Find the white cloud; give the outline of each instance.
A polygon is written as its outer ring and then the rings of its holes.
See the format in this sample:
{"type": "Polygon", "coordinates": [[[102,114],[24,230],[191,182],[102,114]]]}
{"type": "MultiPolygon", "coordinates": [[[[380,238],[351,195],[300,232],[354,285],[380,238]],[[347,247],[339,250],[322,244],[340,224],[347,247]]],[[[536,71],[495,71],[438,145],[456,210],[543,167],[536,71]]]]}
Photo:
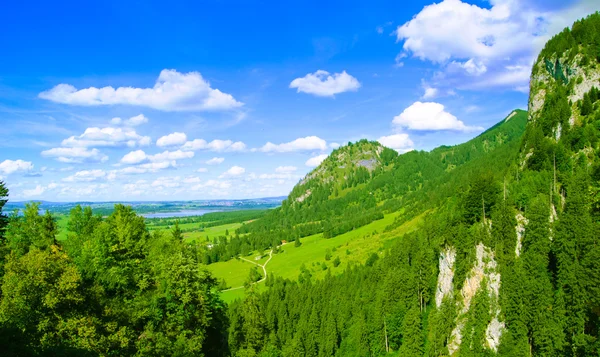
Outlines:
{"type": "Polygon", "coordinates": [[[82,163],[86,162],[91,163],[104,162],[108,160],[108,156],[101,153],[96,149],[89,149],[82,147],[74,147],[72,148],[53,148],[48,150],[42,151],[41,155],[45,157],[51,157],[61,162],[68,163],[82,163]]]}
{"type": "Polygon", "coordinates": [[[445,110],[443,105],[435,102],[421,102],[417,101],[407,108],[399,115],[394,118],[392,123],[401,128],[420,131],[435,130],[452,130],[465,132],[482,130],[484,128],[468,126],[454,116],[445,110]]]}
{"type": "Polygon", "coordinates": [[[136,126],[147,123],[150,120],[142,114],[139,114],[139,115],[129,118],[125,123],[130,126],[136,126]]]}
{"type": "Polygon", "coordinates": [[[179,175],[174,177],[160,177],[155,180],[151,183],[151,187],[160,189],[169,188],[175,188],[180,186],[180,179],[179,175]]]}
{"type": "MultiPolygon", "coordinates": [[[[206,181],[208,182],[198,184],[192,187],[191,190],[196,191],[201,190],[205,188],[211,188],[221,190],[225,190],[230,189],[232,185],[231,182],[227,181],[211,180],[206,181]]],[[[222,192],[216,192],[219,193],[224,193],[222,192]]]]}
{"type": "Polygon", "coordinates": [[[224,93],[217,89],[211,88],[210,83],[203,78],[199,72],[180,73],[175,70],[164,69],[160,74],[153,88],[119,87],[115,89],[111,86],[101,88],[91,87],[79,90],[70,84],[60,84],[47,91],[40,93],[40,98],[63,104],[87,106],[110,105],[129,105],[142,106],[165,111],[192,111],[225,110],[241,107],[243,103],[236,101],[232,95],[224,93]]]}
{"type": "Polygon", "coordinates": [[[115,125],[119,125],[123,124],[129,126],[138,126],[146,123],[150,120],[142,114],[138,114],[140,115],[135,116],[123,121],[121,118],[117,117],[111,119],[111,124],[115,125]]]}
{"type": "Polygon", "coordinates": [[[476,61],[472,58],[465,62],[453,61],[448,65],[448,71],[453,71],[464,70],[468,74],[474,76],[478,76],[483,74],[487,72],[487,68],[485,64],[481,61],[476,61]]]}
{"type": "Polygon", "coordinates": [[[482,7],[457,0],[445,0],[425,7],[409,21],[398,27],[395,33],[398,42],[403,42],[403,51],[400,56],[411,55],[425,61],[430,61],[440,65],[442,81],[435,85],[469,89],[493,87],[505,87],[513,89],[521,86],[527,86],[532,61],[549,38],[571,24],[575,20],[600,9],[600,3],[596,1],[581,1],[573,5],[552,11],[543,11],[538,9],[528,1],[500,0],[491,1],[491,7],[482,7]],[[525,66],[527,75],[520,75],[508,68],[512,66],[525,66]]]}
{"type": "Polygon", "coordinates": [[[317,96],[331,97],[337,94],[350,91],[357,91],[361,85],[357,79],[349,74],[345,71],[331,75],[326,71],[322,70],[318,70],[314,73],[310,73],[303,77],[294,79],[290,84],[289,88],[296,88],[298,92],[302,92],[316,95],[317,96]]]}
{"type": "Polygon", "coordinates": [[[257,151],[268,152],[292,152],[296,151],[317,150],[321,150],[323,151],[327,149],[327,145],[326,141],[316,136],[308,136],[310,137],[299,138],[288,143],[276,144],[269,142],[259,149],[257,151]]]}
{"type": "Polygon", "coordinates": [[[340,147],[341,145],[339,143],[333,142],[329,144],[329,147],[333,149],[336,149],[340,147]]]}
{"type": "Polygon", "coordinates": [[[144,151],[140,150],[135,150],[137,151],[132,151],[125,155],[123,157],[120,162],[126,164],[135,164],[140,163],[146,160],[147,156],[144,151]]]}
{"type": "Polygon", "coordinates": [[[17,172],[23,172],[33,170],[34,166],[31,162],[25,161],[19,159],[17,160],[6,160],[0,163],[0,172],[7,175],[17,172]]]}
{"type": "Polygon", "coordinates": [[[383,136],[378,139],[378,142],[387,147],[395,150],[399,152],[399,153],[403,153],[412,150],[414,144],[412,140],[410,139],[408,134],[404,133],[396,134],[387,136],[383,136]]]}
{"type": "Polygon", "coordinates": [[[201,173],[205,173],[209,171],[208,170],[207,168],[199,168],[195,171],[201,173]]]}
{"type": "Polygon", "coordinates": [[[101,128],[94,127],[90,128],[87,128],[81,136],[72,136],[62,141],[61,146],[66,147],[121,147],[125,146],[129,147],[142,146],[146,146],[150,145],[151,141],[150,137],[137,134],[135,130],[130,128],[115,128],[111,127],[101,128]]]}
{"type": "Polygon", "coordinates": [[[185,159],[194,158],[194,152],[191,152],[178,150],[176,151],[165,151],[161,153],[147,156],[151,162],[161,162],[178,160],[185,159]]]}
{"type": "Polygon", "coordinates": [[[329,155],[323,154],[318,156],[313,157],[306,161],[305,165],[309,167],[315,167],[322,163],[328,156],[329,155]]]}
{"type": "Polygon", "coordinates": [[[36,187],[32,189],[27,189],[22,191],[22,195],[25,197],[39,196],[45,192],[46,190],[46,188],[44,186],[40,185],[36,185],[36,187]]]}
{"type": "Polygon", "coordinates": [[[210,142],[208,142],[202,139],[196,139],[192,141],[187,141],[182,147],[183,150],[207,150],[215,152],[242,152],[246,150],[246,145],[240,141],[234,142],[230,140],[221,140],[217,139],[210,142]]]}
{"type": "Polygon", "coordinates": [[[429,60],[433,62],[442,63],[453,58],[462,59],[485,59],[509,57],[524,52],[530,52],[532,43],[542,30],[543,24],[533,18],[534,13],[527,11],[518,14],[517,10],[523,10],[517,2],[505,1],[494,1],[491,8],[482,8],[457,0],[445,0],[441,2],[426,6],[412,19],[396,29],[397,41],[404,41],[403,48],[405,52],[424,60],[429,60]]]}
{"type": "Polygon", "coordinates": [[[103,197],[108,193],[107,190],[109,187],[109,185],[104,183],[102,184],[87,184],[83,187],[79,186],[64,186],[58,195],[65,196],[70,196],[83,197],[87,199],[91,197],[103,197]]]}
{"type": "Polygon", "coordinates": [[[207,161],[206,160],[206,164],[211,165],[217,165],[222,163],[223,161],[224,163],[225,158],[219,157],[213,157],[213,158],[207,161]]]}
{"type": "Polygon", "coordinates": [[[297,167],[293,166],[280,166],[275,169],[275,172],[280,173],[288,173],[295,172],[297,169],[297,167]]]}
{"type": "Polygon", "coordinates": [[[245,173],[245,168],[238,166],[233,166],[221,175],[219,177],[221,178],[226,177],[230,177],[239,176],[245,173]]]}
{"type": "MultiPolygon", "coordinates": [[[[116,179],[117,175],[135,175],[140,174],[153,173],[170,168],[173,168],[177,166],[177,162],[173,160],[174,161],[161,161],[149,162],[132,166],[117,170],[113,170],[108,173],[107,179],[112,180],[116,179]]],[[[148,156],[149,159],[153,156],[148,156]]]]}
{"type": "Polygon", "coordinates": [[[182,180],[183,183],[189,184],[193,183],[197,183],[201,182],[200,178],[195,176],[189,176],[191,177],[187,177],[182,180]]]}
{"type": "Polygon", "coordinates": [[[68,182],[89,182],[96,181],[101,179],[105,179],[107,177],[107,173],[102,170],[97,169],[95,170],[87,170],[79,171],[72,175],[68,177],[63,179],[63,181],[68,182]]]}
{"type": "Polygon", "coordinates": [[[430,99],[435,98],[438,94],[438,89],[436,88],[430,87],[426,85],[424,87],[424,93],[422,97],[422,99],[430,99]]]}
{"type": "Polygon", "coordinates": [[[160,147],[173,146],[177,146],[182,145],[186,142],[187,138],[186,134],[184,133],[179,132],[175,132],[161,137],[157,140],[156,145],[160,147]]]}
{"type": "Polygon", "coordinates": [[[133,174],[142,174],[150,172],[157,172],[165,169],[177,167],[177,160],[188,159],[194,157],[194,153],[179,150],[175,151],[166,151],[153,155],[148,155],[144,152],[140,150],[128,153],[121,159],[121,163],[135,165],[118,170],[111,171],[110,175],[110,179],[115,179],[117,175],[122,174],[126,175],[133,174]]]}

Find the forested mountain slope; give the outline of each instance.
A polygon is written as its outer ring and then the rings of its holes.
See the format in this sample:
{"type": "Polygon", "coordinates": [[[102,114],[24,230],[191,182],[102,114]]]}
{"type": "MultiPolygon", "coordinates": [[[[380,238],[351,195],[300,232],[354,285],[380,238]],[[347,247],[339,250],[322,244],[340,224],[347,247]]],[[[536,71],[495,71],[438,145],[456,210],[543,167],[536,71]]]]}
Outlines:
{"type": "MultiPolygon", "coordinates": [[[[298,282],[271,279],[267,292],[253,293],[231,307],[229,344],[237,355],[292,356],[362,356],[394,354],[404,356],[478,356],[487,355],[520,356],[587,356],[599,354],[600,300],[600,162],[598,140],[600,125],[600,14],[596,13],[565,30],[548,42],[533,67],[527,127],[523,139],[490,151],[474,150],[482,156],[474,159],[469,154],[448,156],[450,148],[439,148],[429,154],[416,152],[400,156],[386,169],[352,192],[369,192],[364,197],[375,202],[372,209],[400,208],[419,212],[428,208],[433,209],[420,230],[397,239],[396,244],[381,258],[320,281],[298,282]],[[399,170],[400,162],[419,169],[399,170]]],[[[324,185],[322,199],[311,202],[314,210],[333,201],[330,188],[324,185]]],[[[281,211],[298,213],[300,205],[287,201],[281,211]]],[[[482,135],[487,135],[502,127],[504,123],[482,135]]]]}
{"type": "MultiPolygon", "coordinates": [[[[526,112],[516,109],[495,126],[479,136],[466,143],[450,147],[441,147],[429,152],[415,151],[400,155],[376,142],[362,140],[337,149],[295,187],[280,208],[274,210],[264,217],[239,229],[237,234],[247,234],[240,238],[233,238],[225,245],[206,253],[208,262],[230,259],[243,251],[266,248],[279,245],[282,240],[290,241],[318,233],[330,238],[367,224],[375,220],[383,218],[383,214],[397,211],[402,207],[414,214],[424,211],[426,200],[420,199],[421,195],[443,193],[436,187],[455,176],[454,170],[496,151],[517,150],[519,141],[524,131],[526,122],[526,112]],[[417,211],[406,207],[412,200],[421,206],[417,211]],[[428,186],[433,190],[423,190],[428,186]]],[[[427,200],[428,208],[432,207],[433,201],[427,200]]]]}

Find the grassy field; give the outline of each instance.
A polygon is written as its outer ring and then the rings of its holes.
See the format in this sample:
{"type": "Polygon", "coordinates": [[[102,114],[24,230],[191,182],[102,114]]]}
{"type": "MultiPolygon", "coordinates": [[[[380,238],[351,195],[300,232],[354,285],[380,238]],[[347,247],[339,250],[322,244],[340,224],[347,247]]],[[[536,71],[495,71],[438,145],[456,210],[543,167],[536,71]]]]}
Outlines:
{"type": "MultiPolygon", "coordinates": [[[[293,280],[297,279],[300,273],[300,269],[303,264],[310,272],[315,279],[322,279],[329,271],[333,274],[339,274],[350,264],[363,264],[371,253],[376,252],[381,254],[390,241],[416,229],[422,220],[423,214],[405,223],[391,232],[382,233],[386,226],[392,223],[399,213],[393,213],[380,220],[333,238],[325,239],[319,234],[301,239],[302,245],[296,248],[293,243],[282,246],[279,254],[274,254],[266,269],[269,274],[293,280]],[[334,267],[333,262],[336,257],[339,257],[341,263],[338,267],[334,267]],[[331,256],[330,261],[324,258],[328,252],[331,256]],[[321,268],[324,262],[327,269],[321,268]]],[[[208,266],[215,276],[225,279],[229,287],[241,286],[247,276],[252,264],[233,259],[229,261],[212,264],[208,266]],[[235,274],[242,274],[241,278],[235,274]]],[[[221,295],[224,301],[229,302],[244,296],[244,289],[225,291],[221,295]]],[[[264,283],[255,285],[255,288],[264,289],[264,283]]],[[[267,260],[264,258],[257,263],[262,264],[267,260]]]]}
{"type": "Polygon", "coordinates": [[[256,265],[250,263],[240,259],[232,259],[225,262],[219,262],[211,264],[205,267],[218,279],[224,279],[229,287],[238,287],[243,285],[249,274],[250,269],[256,265]]]}
{"type": "MultiPolygon", "coordinates": [[[[223,225],[206,228],[202,232],[198,231],[184,233],[183,235],[185,240],[196,240],[205,241],[207,237],[212,241],[213,238],[221,236],[225,236],[228,230],[230,235],[234,234],[235,230],[241,226],[241,223],[232,223],[223,225]]],[[[180,228],[184,229],[182,224],[180,228]]],[[[199,224],[194,224],[197,226],[199,224]]]]}

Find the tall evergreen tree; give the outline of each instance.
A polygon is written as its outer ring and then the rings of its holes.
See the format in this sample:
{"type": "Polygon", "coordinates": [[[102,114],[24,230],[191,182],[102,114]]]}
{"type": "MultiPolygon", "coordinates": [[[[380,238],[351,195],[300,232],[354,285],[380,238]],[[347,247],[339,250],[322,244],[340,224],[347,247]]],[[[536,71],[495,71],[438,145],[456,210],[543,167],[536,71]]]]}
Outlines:
{"type": "Polygon", "coordinates": [[[526,286],[524,294],[527,303],[525,311],[527,320],[529,341],[534,354],[554,356],[560,354],[563,346],[564,335],[559,323],[561,317],[553,314],[555,300],[549,265],[549,259],[551,240],[549,223],[550,209],[548,196],[540,195],[534,199],[526,213],[529,220],[523,239],[523,252],[521,257],[526,278],[526,286]]]}
{"type": "Polygon", "coordinates": [[[589,208],[587,202],[587,198],[589,183],[589,178],[584,168],[578,168],[567,188],[567,194],[564,211],[561,215],[556,228],[554,251],[557,258],[558,273],[557,278],[557,285],[564,293],[566,313],[566,333],[571,349],[565,352],[574,355],[579,355],[586,350],[588,341],[586,334],[586,323],[590,314],[588,301],[590,301],[588,285],[590,281],[589,273],[593,273],[586,268],[586,263],[591,262],[587,258],[595,251],[596,247],[589,208]]]}

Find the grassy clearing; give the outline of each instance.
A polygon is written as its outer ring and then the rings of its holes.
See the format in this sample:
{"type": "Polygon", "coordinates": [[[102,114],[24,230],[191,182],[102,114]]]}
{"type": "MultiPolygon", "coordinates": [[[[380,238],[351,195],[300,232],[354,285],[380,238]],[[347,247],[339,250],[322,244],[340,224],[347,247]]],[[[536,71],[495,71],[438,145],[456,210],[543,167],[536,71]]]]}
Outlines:
{"type": "MultiPolygon", "coordinates": [[[[227,231],[229,231],[230,236],[234,234],[235,230],[241,226],[241,223],[232,223],[223,225],[206,228],[202,232],[198,231],[184,233],[183,235],[185,240],[193,240],[206,241],[207,236],[212,242],[213,238],[221,236],[225,236],[227,231]]],[[[179,226],[183,229],[183,225],[179,226]]]]}
{"type": "Polygon", "coordinates": [[[250,269],[255,265],[240,259],[232,259],[225,262],[219,262],[208,265],[205,267],[218,279],[224,279],[229,287],[238,287],[243,285],[249,274],[250,269]]]}
{"type": "MultiPolygon", "coordinates": [[[[325,239],[319,234],[301,239],[302,245],[296,248],[293,243],[282,246],[280,253],[274,254],[266,269],[269,274],[293,280],[297,279],[300,273],[300,269],[303,264],[311,273],[314,279],[322,279],[329,271],[333,274],[338,274],[344,271],[349,264],[363,264],[372,252],[382,252],[392,240],[416,229],[422,220],[424,215],[418,216],[412,220],[405,223],[391,232],[382,233],[386,226],[392,223],[399,213],[394,213],[385,216],[383,219],[333,238],[325,239]],[[341,262],[338,267],[334,267],[333,262],[337,256],[341,262]],[[325,256],[328,251],[332,257],[326,261],[325,256]],[[321,268],[324,262],[327,269],[321,268]]],[[[233,287],[242,285],[252,264],[243,263],[234,259],[229,261],[212,264],[207,267],[220,278],[224,278],[228,285],[233,287]],[[237,271],[242,277],[235,276],[237,271]]],[[[223,292],[221,295],[225,302],[229,302],[244,296],[244,289],[223,292]]],[[[258,289],[264,289],[264,283],[254,285],[258,289]]],[[[267,258],[266,257],[256,262],[263,265],[267,258]]],[[[259,253],[255,253],[250,260],[259,253]]]]}

